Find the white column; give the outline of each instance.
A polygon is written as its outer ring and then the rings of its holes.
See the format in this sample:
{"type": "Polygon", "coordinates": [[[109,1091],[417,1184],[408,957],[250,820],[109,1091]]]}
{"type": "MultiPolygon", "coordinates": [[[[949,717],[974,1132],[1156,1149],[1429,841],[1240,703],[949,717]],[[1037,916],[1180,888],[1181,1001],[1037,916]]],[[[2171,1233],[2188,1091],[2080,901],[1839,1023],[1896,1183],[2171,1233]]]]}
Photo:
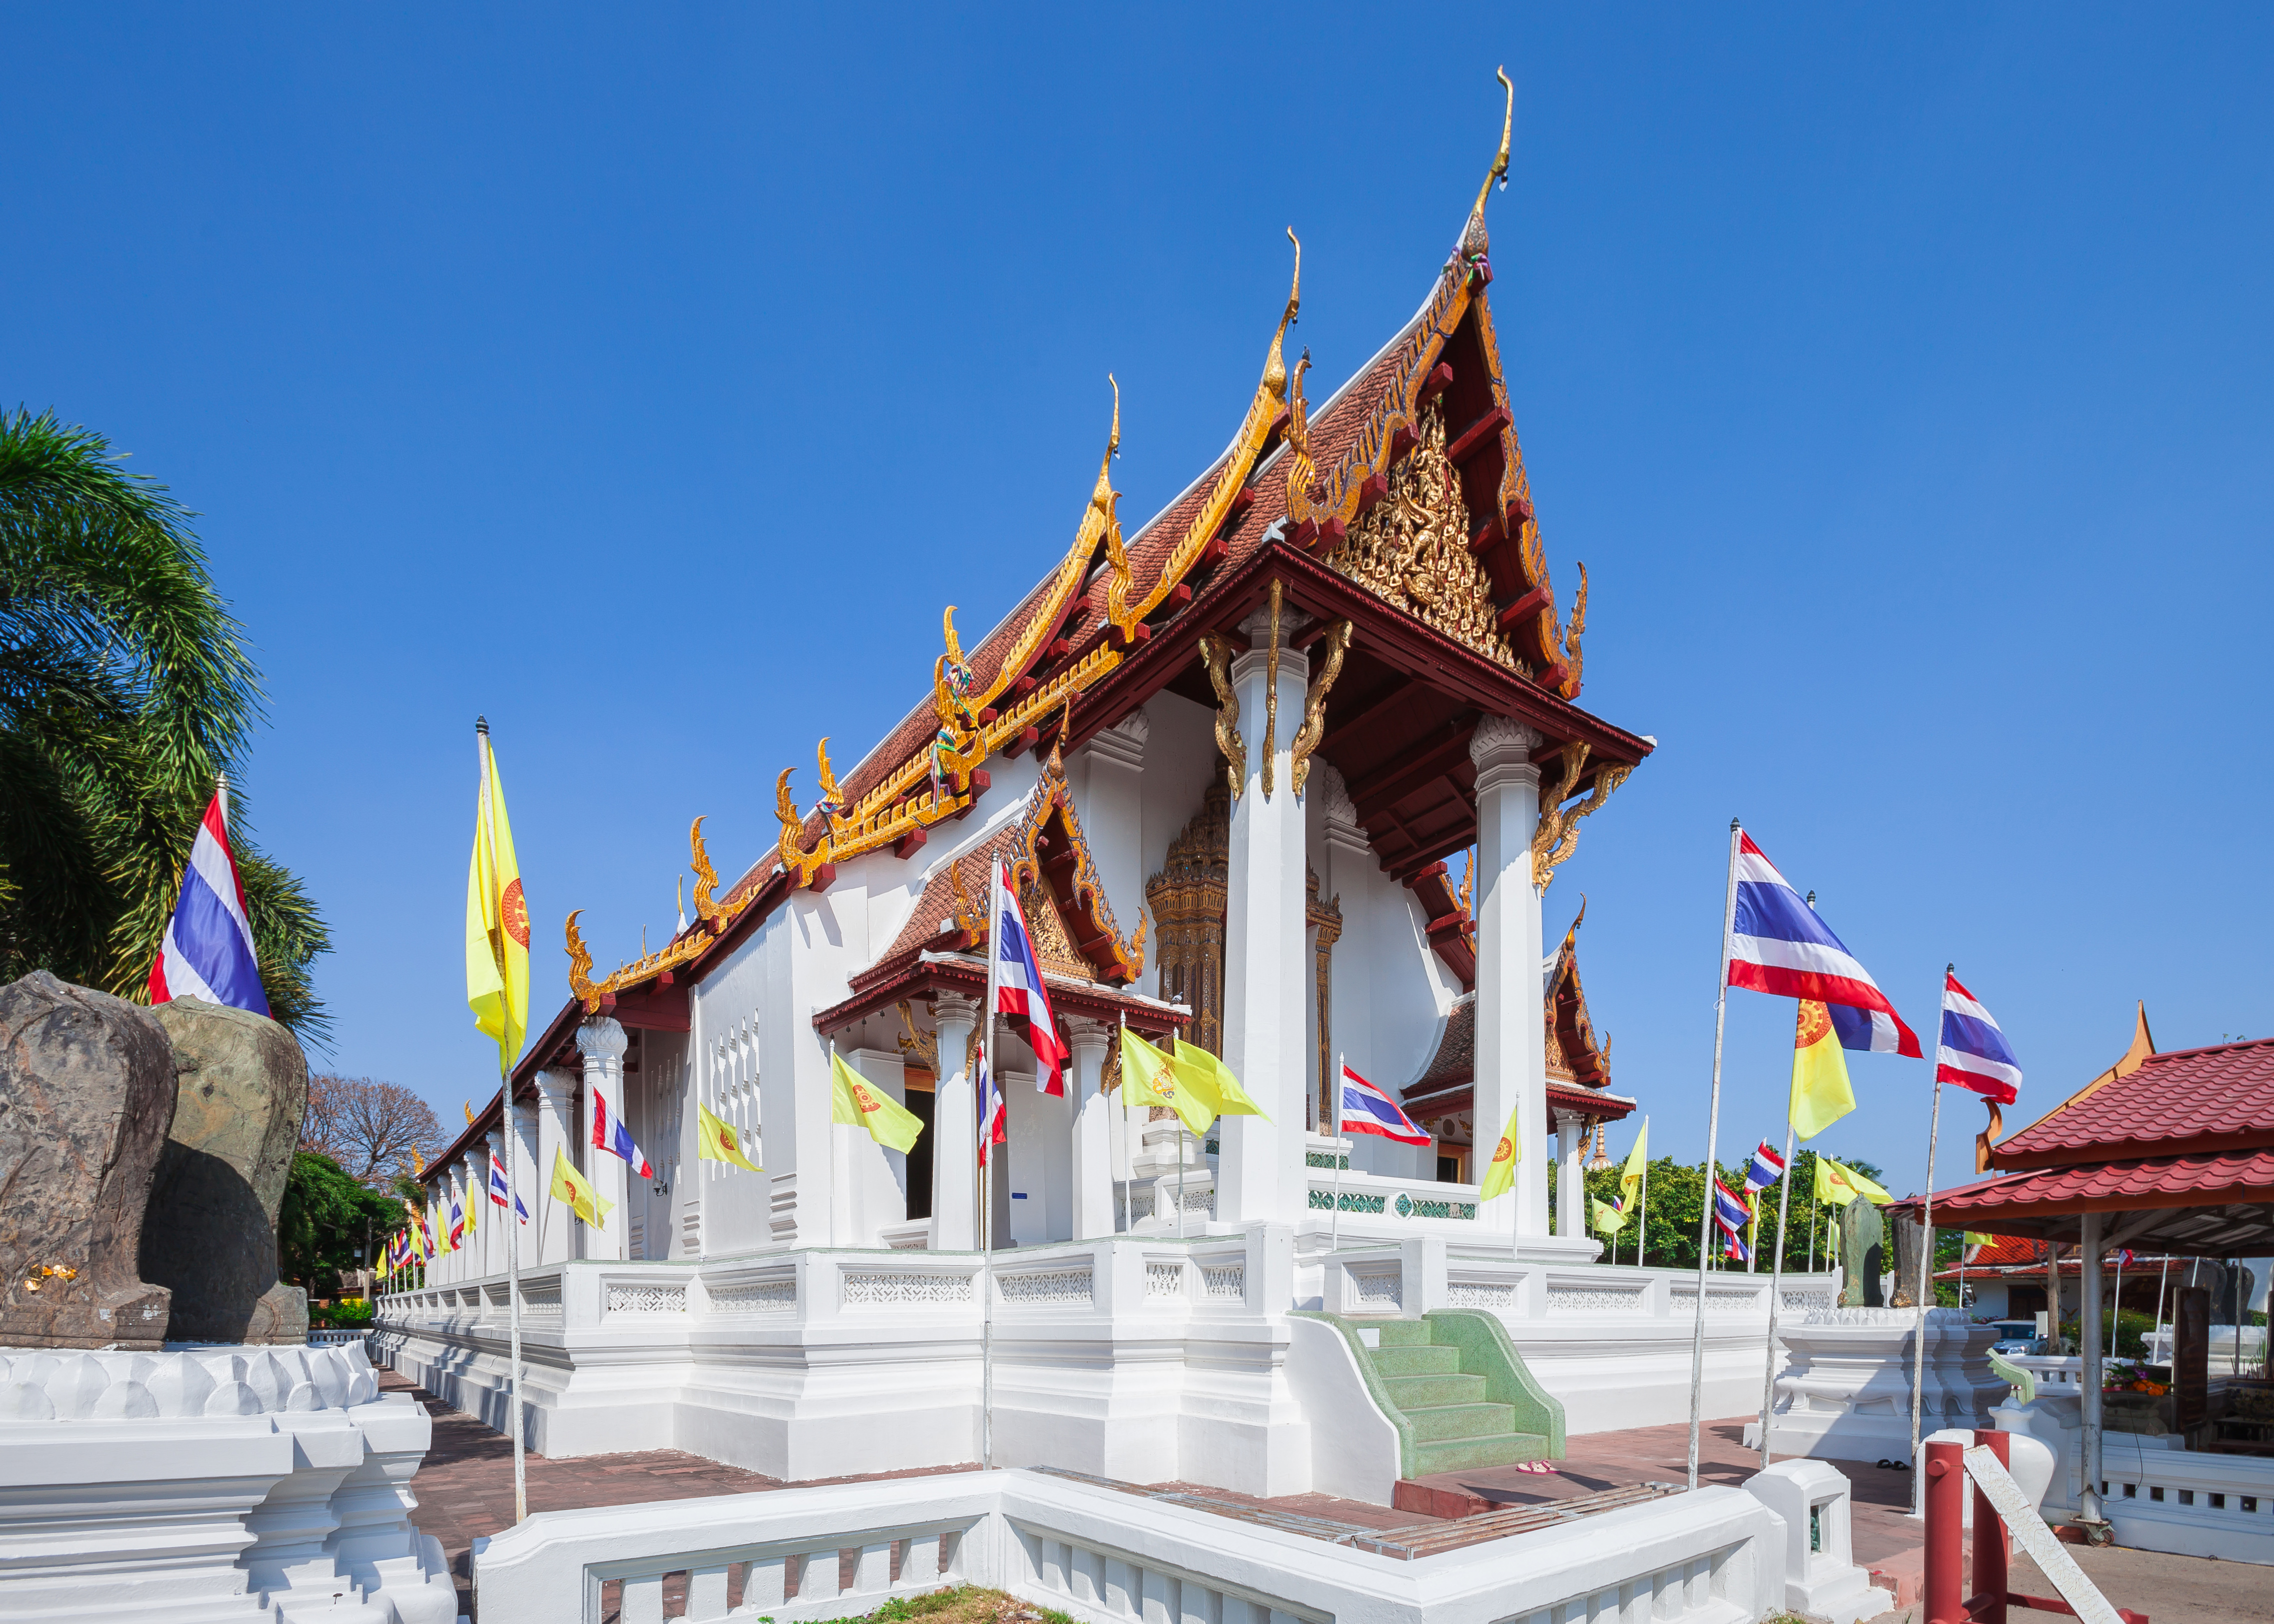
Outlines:
{"type": "Polygon", "coordinates": [[[1585,1178],[1584,1158],[1586,1141],[1585,1119],[1574,1112],[1559,1110],[1555,1113],[1560,1166],[1557,1181],[1555,1234],[1568,1239],[1585,1236],[1585,1178]]]}
{"type": "Polygon", "coordinates": [[[540,1263],[549,1265],[582,1256],[579,1222],[565,1203],[554,1200],[549,1192],[557,1152],[566,1153],[572,1166],[578,1161],[574,1153],[576,1080],[573,1073],[548,1069],[536,1074],[538,1092],[535,1160],[529,1200],[533,1227],[538,1231],[536,1254],[540,1263]]]}
{"type": "MultiPolygon", "coordinates": [[[[475,1277],[475,1267],[470,1250],[464,1243],[462,1222],[460,1244],[450,1254],[452,1278],[460,1282],[475,1277]]],[[[451,1193],[450,1199],[457,1204],[463,1220],[465,1195],[463,1159],[450,1166],[448,1176],[448,1186],[451,1193]]]]}
{"type": "Polygon", "coordinates": [[[980,999],[942,992],[932,1000],[939,1068],[931,1132],[934,1152],[931,1250],[968,1251],[977,1247],[977,1134],[975,1083],[964,1059],[980,1011],[980,999]]]}
{"type": "MultiPolygon", "coordinates": [[[[1540,772],[1529,755],[1544,741],[1535,731],[1505,718],[1486,717],[1477,725],[1469,747],[1477,770],[1478,876],[1474,891],[1478,959],[1474,1079],[1475,1135],[1479,1154],[1488,1160],[1515,1108],[1524,1141],[1517,1159],[1512,1214],[1517,1235],[1547,1234],[1544,1159],[1536,1139],[1547,1125],[1540,895],[1532,883],[1531,842],[1538,823],[1540,772]]],[[[1485,1207],[1479,1216],[1501,1226],[1496,1201],[1485,1207]]]]}
{"type": "Polygon", "coordinates": [[[613,1018],[599,1017],[584,1019],[577,1030],[576,1043],[583,1058],[584,1082],[583,1115],[577,1143],[582,1147],[583,1170],[602,1202],[608,1204],[605,1228],[598,1232],[586,1228],[582,1255],[587,1259],[627,1259],[629,1217],[628,1166],[621,1157],[592,1147],[595,1088],[606,1097],[608,1110],[620,1117],[625,1105],[621,1062],[629,1043],[624,1029],[613,1018]]]}
{"type": "Polygon", "coordinates": [[[1103,1071],[1113,1029],[1094,1020],[1074,1018],[1067,1021],[1072,1049],[1074,1107],[1073,1158],[1072,1238],[1084,1240],[1113,1235],[1116,1227],[1111,1113],[1114,1101],[1101,1088],[1103,1071]]]}
{"type": "Polygon", "coordinates": [[[1302,718],[1308,664],[1304,655],[1283,646],[1305,617],[1283,614],[1277,677],[1278,705],[1270,795],[1262,790],[1270,669],[1269,613],[1261,612],[1242,624],[1252,648],[1230,665],[1247,761],[1245,784],[1232,808],[1228,868],[1224,1059],[1268,1118],[1239,1115],[1221,1124],[1217,1220],[1222,1222],[1293,1222],[1303,1217],[1307,1185],[1304,1176],[1306,999],[1305,818],[1292,786],[1290,748],[1302,718]]]}
{"type": "Polygon", "coordinates": [[[539,1131],[538,1102],[532,1099],[515,1102],[509,1152],[514,1190],[530,1215],[527,1226],[515,1220],[518,1264],[523,1271],[535,1267],[538,1259],[539,1228],[544,1187],[538,1170],[538,1145],[539,1131]]]}

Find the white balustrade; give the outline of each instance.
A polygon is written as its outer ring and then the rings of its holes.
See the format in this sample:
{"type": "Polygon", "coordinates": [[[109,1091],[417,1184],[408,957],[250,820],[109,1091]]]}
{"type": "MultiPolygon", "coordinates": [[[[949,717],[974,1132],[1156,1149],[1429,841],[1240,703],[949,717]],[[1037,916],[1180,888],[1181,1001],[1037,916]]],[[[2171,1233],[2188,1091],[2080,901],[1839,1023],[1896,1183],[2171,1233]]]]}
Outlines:
{"type": "Polygon", "coordinates": [[[1600,1514],[1567,1524],[1407,1560],[1056,1475],[1014,1470],[963,1473],[536,1515],[475,1545],[473,1568],[483,1624],[599,1624],[614,1588],[623,1624],[659,1621],[667,1579],[686,1575],[688,1620],[768,1616],[779,1624],[869,1613],[892,1598],[964,1584],[994,1587],[1091,1624],[1282,1624],[1362,1618],[1382,1624],[1555,1624],[1574,1618],[1648,1618],[1657,1624],[1758,1619],[1784,1605],[1787,1530],[1757,1498],[1736,1489],[1711,1488],[1600,1514]]]}

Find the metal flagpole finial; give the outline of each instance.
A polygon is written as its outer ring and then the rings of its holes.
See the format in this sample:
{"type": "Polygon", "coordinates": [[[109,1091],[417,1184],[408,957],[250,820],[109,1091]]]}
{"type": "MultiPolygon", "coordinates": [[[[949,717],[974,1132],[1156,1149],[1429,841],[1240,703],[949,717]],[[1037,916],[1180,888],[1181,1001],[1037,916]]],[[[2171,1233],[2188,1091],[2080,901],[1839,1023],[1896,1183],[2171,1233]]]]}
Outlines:
{"type": "Polygon", "coordinates": [[[486,721],[486,716],[478,715],[476,728],[478,734],[486,737],[489,732],[489,726],[486,721]]]}

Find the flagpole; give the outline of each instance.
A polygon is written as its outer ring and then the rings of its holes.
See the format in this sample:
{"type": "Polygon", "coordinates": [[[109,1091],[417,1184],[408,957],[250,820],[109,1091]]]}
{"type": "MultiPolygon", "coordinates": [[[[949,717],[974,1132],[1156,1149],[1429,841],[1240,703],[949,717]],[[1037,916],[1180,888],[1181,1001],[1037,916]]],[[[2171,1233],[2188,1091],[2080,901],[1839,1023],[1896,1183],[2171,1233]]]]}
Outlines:
{"type": "Polygon", "coordinates": [[[1698,1488],[1701,1425],[1706,1290],[1714,1202],[1714,1181],[1730,945],[1736,891],[1736,861],[1742,835],[1740,820],[1733,818],[1730,826],[1723,929],[1721,941],[1715,1027],[1706,1151],[1693,1332],[1690,1420],[1687,1455],[1687,1487],[1698,1488]]]}
{"type": "MultiPolygon", "coordinates": [[[[1124,1119],[1123,1151],[1120,1184],[1122,1214],[1122,1232],[1128,1233],[1133,1224],[1130,1185],[1133,1177],[1133,1160],[1131,1154],[1130,1137],[1132,1130],[1129,1110],[1129,1085],[1127,1076],[1118,1071],[1121,1109],[1124,1119]]],[[[1118,1012],[1118,1024],[1122,1036],[1126,1040],[1126,1015],[1125,1010],[1118,1012]]],[[[1116,1046],[1117,1066],[1126,1043],[1116,1046]]]]}
{"type": "Polygon", "coordinates": [[[1770,1463],[1772,1413],[1777,1347],[1776,1332],[1781,1300],[1781,1279],[1783,1252],[1782,1240],[1787,1220],[1793,1175],[1796,1129],[1791,1113],[1791,1099],[1788,1095],[1788,1133],[1785,1147],[1783,1172],[1780,1179],[1780,1203],[1772,1274],[1760,1428],[1761,1470],[1766,1471],[1770,1463]]]}
{"type": "MultiPolygon", "coordinates": [[[[1649,1162],[1645,1156],[1638,1197],[1637,1229],[1638,1236],[1636,1263],[1637,1267],[1644,1267],[1647,1201],[1647,1177],[1649,1162]]],[[[1649,1118],[1646,1114],[1643,1122],[1643,1131],[1646,1143],[1649,1118]]]]}
{"type": "MultiPolygon", "coordinates": [[[[1923,1517],[1925,1474],[1919,1467],[1923,1418],[1923,1387],[1926,1314],[1931,1299],[1931,1259],[1934,1249],[1931,1213],[1942,1084],[1938,1080],[1933,1086],[1929,1154],[1922,1211],[1922,1226],[1914,1354],[1911,1454],[1914,1485],[1914,1515],[1923,1517]]],[[[1941,1011],[1947,996],[1948,979],[1954,974],[1954,962],[1946,965],[1946,981],[1937,999],[1936,1015],[1939,1048],[1942,1027],[1941,1011]]]]}
{"type": "Polygon", "coordinates": [[[1342,1161],[1343,1074],[1346,1065],[1344,1052],[1338,1050],[1337,1056],[1337,1073],[1335,1081],[1332,1142],[1329,1147],[1330,1160],[1333,1164],[1333,1205],[1330,1219],[1330,1252],[1339,1250],[1338,1234],[1340,1202],[1339,1183],[1342,1161]]]}
{"type": "MultiPolygon", "coordinates": [[[[517,1141],[514,1121],[512,1067],[501,1051],[501,1118],[506,1130],[507,1230],[510,1377],[509,1416],[512,1439],[516,1524],[527,1518],[527,1508],[523,1386],[523,1371],[518,1264],[518,1237],[514,1220],[513,1153],[517,1141]]],[[[498,873],[495,824],[490,815],[495,774],[486,718],[477,718],[477,737],[483,800],[480,824],[489,846],[489,868],[492,875],[498,873]]]]}
{"type": "MultiPolygon", "coordinates": [[[[992,1111],[980,1122],[979,1136],[981,1157],[980,1208],[983,1393],[982,1429],[982,1468],[992,1468],[992,1365],[991,1188],[996,1158],[989,1154],[992,1111]]],[[[1002,863],[990,859],[990,898],[988,944],[989,959],[983,1060],[989,1087],[1001,1094],[1001,1083],[996,1069],[996,1011],[1002,916],[1002,863]]],[[[984,1109],[983,1089],[979,1104],[984,1109]]]]}

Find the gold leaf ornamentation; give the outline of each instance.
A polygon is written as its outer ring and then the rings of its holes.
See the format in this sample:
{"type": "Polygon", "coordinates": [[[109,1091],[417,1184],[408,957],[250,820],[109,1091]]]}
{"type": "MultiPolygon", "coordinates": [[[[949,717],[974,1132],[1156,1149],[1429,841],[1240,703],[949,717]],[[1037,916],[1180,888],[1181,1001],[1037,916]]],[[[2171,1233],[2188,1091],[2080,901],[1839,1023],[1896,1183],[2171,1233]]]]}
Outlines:
{"type": "Polygon", "coordinates": [[[718,875],[709,858],[700,831],[704,816],[699,816],[692,821],[689,831],[690,863],[697,881],[693,901],[698,921],[710,926],[713,936],[724,928],[724,911],[715,899],[718,875]]]}
{"type": "Polygon", "coordinates": [[[1469,518],[1456,471],[1445,455],[1446,431],[1440,396],[1423,410],[1420,438],[1411,454],[1392,470],[1388,494],[1367,512],[1327,559],[1328,566],[1465,646],[1511,670],[1522,669],[1500,630],[1487,571],[1469,549],[1469,518]]]}
{"type": "Polygon", "coordinates": [[[568,977],[571,992],[583,1004],[588,1013],[596,1011],[601,997],[611,989],[608,982],[595,984],[588,978],[594,960],[578,929],[581,909],[570,912],[565,927],[566,946],[570,960],[568,977]]]}
{"type": "Polygon", "coordinates": [[[782,824],[778,850],[784,869],[791,875],[794,888],[809,885],[818,869],[833,861],[832,832],[826,823],[811,851],[802,850],[802,822],[788,788],[793,769],[784,769],[778,780],[778,817],[782,824]]]}
{"type": "Polygon", "coordinates": [[[907,1000],[902,1000],[896,1005],[905,1030],[897,1038],[898,1046],[904,1056],[930,1070],[937,1079],[939,1074],[938,1044],[937,1032],[922,1032],[915,1024],[911,1005],[907,1000]]]}
{"type": "Polygon", "coordinates": [[[1552,881],[1553,871],[1576,850],[1580,822],[1600,808],[1632,772],[1631,765],[1621,764],[1600,767],[1589,797],[1573,807],[1565,805],[1582,776],[1590,747],[1575,740],[1562,748],[1564,771],[1555,791],[1542,793],[1540,811],[1531,846],[1533,883],[1543,894],[1552,881]]]}
{"type": "Polygon", "coordinates": [[[1215,722],[1216,743],[1227,762],[1227,782],[1231,797],[1236,800],[1244,787],[1246,750],[1238,729],[1239,705],[1227,671],[1232,650],[1226,640],[1211,632],[1201,636],[1198,645],[1219,703],[1215,722]]]}
{"type": "Polygon", "coordinates": [[[1352,623],[1346,620],[1334,623],[1323,640],[1324,653],[1320,669],[1313,677],[1306,690],[1304,717],[1291,747],[1291,771],[1294,792],[1299,796],[1305,793],[1312,756],[1325,733],[1324,707],[1328,695],[1342,668],[1353,631],[1352,623]]]}

